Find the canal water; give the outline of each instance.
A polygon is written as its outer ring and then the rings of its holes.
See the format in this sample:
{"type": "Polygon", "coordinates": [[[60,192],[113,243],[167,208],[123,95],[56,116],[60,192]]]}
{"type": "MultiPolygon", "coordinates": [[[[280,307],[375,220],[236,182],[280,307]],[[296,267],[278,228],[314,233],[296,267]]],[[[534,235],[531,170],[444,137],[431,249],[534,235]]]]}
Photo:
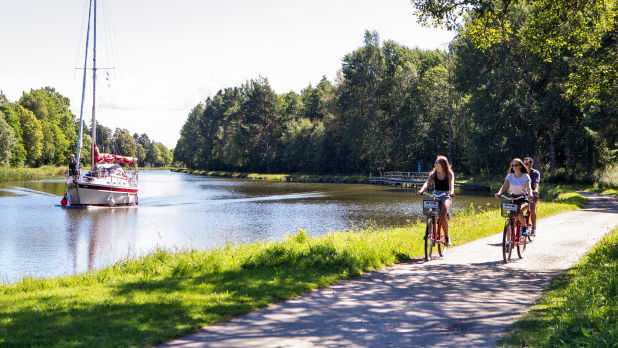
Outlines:
{"type": "MultiPolygon", "coordinates": [[[[401,226],[421,216],[420,199],[413,191],[387,186],[351,184],[293,183],[211,178],[164,171],[141,171],[140,176],[140,204],[136,207],[70,209],[58,205],[65,187],[63,178],[0,184],[0,283],[11,283],[25,276],[44,277],[73,274],[101,268],[123,258],[140,256],[159,248],[178,250],[191,248],[202,250],[222,246],[228,243],[243,243],[261,240],[280,240],[285,234],[302,228],[312,236],[374,224],[381,226],[401,226]]],[[[454,202],[454,211],[471,206],[486,208],[498,204],[492,197],[475,195],[458,195],[454,202]]]]}

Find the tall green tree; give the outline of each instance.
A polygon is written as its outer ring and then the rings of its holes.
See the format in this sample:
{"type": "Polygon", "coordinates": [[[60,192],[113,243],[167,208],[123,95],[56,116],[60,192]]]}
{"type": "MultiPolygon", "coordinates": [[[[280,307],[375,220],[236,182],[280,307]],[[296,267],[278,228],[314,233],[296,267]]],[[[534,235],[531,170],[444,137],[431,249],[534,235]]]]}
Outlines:
{"type": "Polygon", "coordinates": [[[22,132],[22,137],[24,148],[27,149],[26,156],[26,164],[32,166],[37,166],[42,164],[41,157],[43,149],[43,145],[44,137],[41,123],[35,116],[33,112],[19,105],[15,105],[15,113],[19,119],[22,132]]]}
{"type": "Polygon", "coordinates": [[[137,153],[137,146],[135,141],[133,137],[128,130],[119,128],[116,129],[111,140],[111,149],[112,153],[121,155],[126,156],[136,157],[137,153]]]}
{"type": "Polygon", "coordinates": [[[4,114],[0,110],[0,166],[5,166],[9,164],[11,157],[11,155],[16,143],[16,140],[12,129],[9,125],[5,120],[4,114]]]}
{"type": "MultiPolygon", "coordinates": [[[[0,112],[4,113],[5,120],[12,129],[15,139],[15,144],[11,152],[11,157],[9,161],[10,165],[15,166],[21,166],[25,164],[26,160],[26,150],[24,146],[23,139],[23,132],[21,126],[20,118],[15,111],[15,106],[7,101],[0,104],[0,112]]],[[[6,96],[4,99],[6,100],[6,96]]]]}

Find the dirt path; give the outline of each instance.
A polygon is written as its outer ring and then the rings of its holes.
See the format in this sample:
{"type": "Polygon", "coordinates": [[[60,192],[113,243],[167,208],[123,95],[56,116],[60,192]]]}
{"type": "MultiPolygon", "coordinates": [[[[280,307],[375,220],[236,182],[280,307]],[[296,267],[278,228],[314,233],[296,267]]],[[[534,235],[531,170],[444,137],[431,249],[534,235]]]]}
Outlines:
{"type": "Polygon", "coordinates": [[[514,250],[514,262],[504,266],[501,261],[501,233],[449,249],[446,258],[425,263],[417,261],[388,267],[348,281],[314,291],[294,299],[249,314],[219,325],[204,328],[192,335],[167,343],[164,347],[304,347],[324,346],[333,347],[495,346],[505,329],[514,322],[533,304],[552,278],[571,266],[605,234],[618,225],[618,201],[598,194],[581,192],[589,198],[589,206],[585,209],[558,214],[539,221],[537,238],[526,251],[524,259],[518,260],[514,250]]]}

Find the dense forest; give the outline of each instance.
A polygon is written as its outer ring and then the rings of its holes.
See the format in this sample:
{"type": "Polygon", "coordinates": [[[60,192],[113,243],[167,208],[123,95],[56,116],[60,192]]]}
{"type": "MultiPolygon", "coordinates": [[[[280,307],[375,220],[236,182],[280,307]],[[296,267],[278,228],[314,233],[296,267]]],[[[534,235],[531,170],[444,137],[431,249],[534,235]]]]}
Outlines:
{"type": "MultiPolygon", "coordinates": [[[[43,165],[65,165],[68,160],[69,154],[75,152],[77,141],[79,123],[69,109],[70,104],[69,99],[63,96],[50,87],[25,92],[17,102],[10,102],[0,91],[0,165],[25,166],[37,167],[43,165]]],[[[97,143],[102,151],[124,155],[138,157],[140,166],[165,166],[172,163],[172,152],[163,144],[150,140],[147,134],[130,134],[129,130],[117,128],[114,131],[97,123],[97,143]]],[[[91,139],[89,129],[85,126],[81,163],[90,164],[91,139]]]]}
{"type": "Polygon", "coordinates": [[[229,170],[267,172],[346,173],[376,173],[387,170],[416,170],[419,161],[425,170],[431,166],[436,154],[448,155],[458,173],[503,173],[510,158],[532,156],[543,170],[555,171],[560,168],[573,172],[590,174],[616,160],[618,144],[618,33],[616,27],[616,4],[600,10],[590,1],[472,1],[421,0],[412,2],[422,20],[446,26],[459,32],[446,51],[411,49],[392,41],[381,42],[377,32],[365,32],[364,45],[343,57],[341,69],[333,82],[324,78],[315,86],[310,85],[299,92],[275,93],[264,76],[239,86],[226,88],[192,108],[174,152],[174,161],[194,169],[229,170]],[[551,16],[544,12],[547,6],[572,6],[580,6],[572,22],[559,20],[561,8],[551,9],[551,16]],[[591,16],[602,11],[604,26],[588,28],[580,17],[591,16]],[[543,27],[541,19],[559,26],[559,33],[552,27],[543,27]]]}

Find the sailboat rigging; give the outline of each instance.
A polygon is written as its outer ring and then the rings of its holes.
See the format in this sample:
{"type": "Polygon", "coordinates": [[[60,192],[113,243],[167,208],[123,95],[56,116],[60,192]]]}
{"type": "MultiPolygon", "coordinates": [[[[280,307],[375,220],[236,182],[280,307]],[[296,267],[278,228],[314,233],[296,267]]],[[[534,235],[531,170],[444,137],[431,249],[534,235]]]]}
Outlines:
{"type": "Polygon", "coordinates": [[[78,140],[76,154],[76,161],[79,166],[81,158],[81,151],[83,140],[83,115],[86,89],[87,67],[91,24],[92,22],[93,45],[92,56],[92,109],[91,134],[92,138],[91,155],[91,170],[82,176],[79,170],[73,176],[69,172],[66,178],[66,197],[70,206],[103,206],[136,205],[138,201],[138,175],[137,158],[100,152],[96,142],[96,88],[97,68],[96,64],[97,50],[97,0],[90,0],[89,7],[83,79],[82,86],[78,140]],[[135,165],[134,170],[129,174],[118,163],[129,165],[135,165]]]}

